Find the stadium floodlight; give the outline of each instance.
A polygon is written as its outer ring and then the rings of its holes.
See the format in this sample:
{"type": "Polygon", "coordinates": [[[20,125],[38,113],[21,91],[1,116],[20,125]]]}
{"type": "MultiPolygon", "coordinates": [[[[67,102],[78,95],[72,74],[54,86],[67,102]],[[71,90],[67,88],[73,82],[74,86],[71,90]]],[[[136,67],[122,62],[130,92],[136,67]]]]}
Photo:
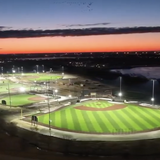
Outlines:
{"type": "Polygon", "coordinates": [[[119,92],[118,96],[121,97],[122,97],[122,92],[119,92]]]}
{"type": "Polygon", "coordinates": [[[21,91],[19,92],[25,92],[26,90],[26,88],[22,87],[21,86],[19,90],[21,91]]]}
{"type": "Polygon", "coordinates": [[[13,70],[11,71],[14,73],[17,71],[13,70]]]}
{"type": "Polygon", "coordinates": [[[155,100],[152,96],[151,101],[153,102],[155,100]]]}

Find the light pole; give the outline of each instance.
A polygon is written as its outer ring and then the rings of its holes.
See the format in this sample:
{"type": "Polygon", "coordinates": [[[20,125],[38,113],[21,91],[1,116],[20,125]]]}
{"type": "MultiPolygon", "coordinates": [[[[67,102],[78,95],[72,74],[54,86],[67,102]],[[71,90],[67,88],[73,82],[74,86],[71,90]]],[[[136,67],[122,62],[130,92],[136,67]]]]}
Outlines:
{"type": "Polygon", "coordinates": [[[1,73],[3,76],[3,67],[1,67],[1,73]]]}
{"type": "Polygon", "coordinates": [[[155,84],[155,80],[153,78],[152,83],[153,81],[152,86],[152,95],[151,102],[152,100],[152,105],[154,105],[155,98],[154,97],[154,92],[155,84]]]}
{"type": "Polygon", "coordinates": [[[37,71],[38,74],[38,67],[40,66],[36,65],[37,71]]]}
{"type": "Polygon", "coordinates": [[[62,72],[64,72],[64,66],[62,66],[62,72]]]}
{"type": "Polygon", "coordinates": [[[14,74],[16,73],[16,69],[15,71],[13,67],[12,70],[13,78],[15,75],[14,74]]]}
{"type": "Polygon", "coordinates": [[[62,80],[64,76],[64,72],[62,72],[62,80]]]}
{"type": "Polygon", "coordinates": [[[50,113],[50,108],[49,95],[48,89],[49,87],[49,83],[43,83],[46,84],[46,88],[47,100],[48,107],[49,115],[49,122],[48,120],[49,124],[49,130],[51,130],[51,126],[50,122],[51,124],[50,113]]]}
{"type": "Polygon", "coordinates": [[[10,109],[11,107],[11,101],[10,88],[10,84],[8,79],[8,91],[9,101],[10,109]]]}
{"type": "Polygon", "coordinates": [[[18,66],[17,71],[18,69],[18,73],[20,73],[20,68],[18,66]]]}
{"type": "Polygon", "coordinates": [[[42,65],[42,72],[44,73],[45,72],[44,67],[44,65],[42,65]]]}
{"type": "Polygon", "coordinates": [[[122,88],[121,90],[122,84],[122,77],[120,77],[120,89],[119,87],[120,91],[119,89],[119,94],[118,94],[121,100],[122,94],[122,90],[121,92],[122,88]]]}
{"type": "Polygon", "coordinates": [[[62,66],[62,80],[64,76],[64,66],[62,66]]]}
{"type": "Polygon", "coordinates": [[[21,73],[23,76],[23,66],[21,66],[21,73]]]}
{"type": "Polygon", "coordinates": [[[55,89],[55,98],[56,98],[58,91],[59,90],[55,89]]]}

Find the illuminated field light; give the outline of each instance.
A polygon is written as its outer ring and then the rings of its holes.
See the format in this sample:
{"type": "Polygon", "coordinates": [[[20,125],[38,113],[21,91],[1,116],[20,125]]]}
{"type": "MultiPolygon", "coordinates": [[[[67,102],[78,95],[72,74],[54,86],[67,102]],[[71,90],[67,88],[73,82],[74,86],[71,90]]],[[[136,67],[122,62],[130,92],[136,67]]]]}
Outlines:
{"type": "Polygon", "coordinates": [[[20,89],[20,92],[25,92],[27,90],[23,87],[20,87],[19,91],[20,89]]]}
{"type": "Polygon", "coordinates": [[[119,92],[118,96],[121,97],[122,97],[122,92],[119,92]]]}

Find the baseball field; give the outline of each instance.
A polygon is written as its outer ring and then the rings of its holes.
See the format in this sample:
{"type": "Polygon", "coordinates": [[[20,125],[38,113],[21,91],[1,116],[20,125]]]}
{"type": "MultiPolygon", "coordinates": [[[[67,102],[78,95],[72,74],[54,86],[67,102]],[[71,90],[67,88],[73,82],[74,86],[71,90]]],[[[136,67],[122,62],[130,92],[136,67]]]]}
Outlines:
{"type": "MultiPolygon", "coordinates": [[[[59,110],[50,113],[50,123],[53,128],[57,128],[61,130],[73,131],[75,132],[96,133],[124,133],[139,132],[152,130],[157,129],[160,127],[160,110],[144,107],[134,104],[117,104],[103,100],[88,100],[90,101],[85,101],[77,104],[68,106],[59,110]]],[[[42,114],[44,115],[39,115],[38,118],[39,122],[48,125],[49,121],[49,114],[42,114]]]]}
{"type": "Polygon", "coordinates": [[[10,96],[3,97],[5,98],[0,99],[0,104],[2,100],[5,100],[7,105],[10,105],[10,100],[11,102],[11,106],[14,107],[18,107],[31,104],[41,101],[45,100],[45,98],[35,95],[25,94],[15,94],[17,95],[12,95],[9,97],[10,96]]]}

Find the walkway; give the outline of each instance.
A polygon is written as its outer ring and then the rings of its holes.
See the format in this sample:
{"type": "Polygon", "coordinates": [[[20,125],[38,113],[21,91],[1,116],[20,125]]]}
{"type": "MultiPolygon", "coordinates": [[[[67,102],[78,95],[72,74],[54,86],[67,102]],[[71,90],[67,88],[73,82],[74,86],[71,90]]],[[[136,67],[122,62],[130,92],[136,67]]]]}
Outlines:
{"type": "Polygon", "coordinates": [[[41,134],[57,137],[59,138],[70,139],[82,141],[133,141],[138,140],[153,139],[160,138],[160,130],[148,132],[141,133],[127,134],[116,135],[116,134],[111,135],[109,134],[91,134],[79,133],[64,131],[59,130],[55,129],[52,128],[50,131],[48,127],[38,125],[37,129],[31,125],[31,123],[18,119],[16,119],[11,122],[13,122],[19,127],[36,132],[40,133],[41,134]]]}

